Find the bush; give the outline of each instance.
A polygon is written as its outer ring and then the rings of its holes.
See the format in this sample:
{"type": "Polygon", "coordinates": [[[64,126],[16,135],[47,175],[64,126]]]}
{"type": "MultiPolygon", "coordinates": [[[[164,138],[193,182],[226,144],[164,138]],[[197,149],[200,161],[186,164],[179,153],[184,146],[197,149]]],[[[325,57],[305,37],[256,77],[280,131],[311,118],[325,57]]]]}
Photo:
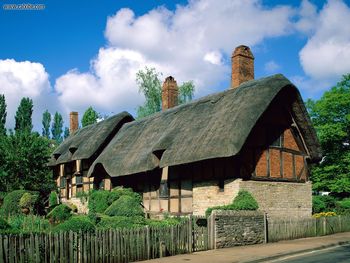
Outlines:
{"type": "Polygon", "coordinates": [[[58,205],[58,196],[56,192],[54,191],[52,191],[49,196],[49,207],[53,207],[57,205],[58,205]]]}
{"type": "Polygon", "coordinates": [[[337,202],[336,205],[336,209],[335,209],[338,214],[346,215],[350,215],[350,198],[346,198],[342,200],[337,202]]]}
{"type": "Polygon", "coordinates": [[[60,224],[55,227],[54,231],[66,231],[81,232],[79,231],[86,232],[92,232],[95,230],[95,226],[87,216],[76,216],[72,217],[68,220],[60,224]]]}
{"type": "Polygon", "coordinates": [[[144,213],[142,209],[140,204],[139,199],[136,198],[131,196],[125,195],[119,198],[119,199],[115,201],[106,209],[105,214],[109,216],[130,216],[128,217],[137,216],[144,216],[144,213]]]}
{"type": "Polygon", "coordinates": [[[177,225],[183,222],[184,220],[182,218],[176,217],[170,217],[162,220],[158,220],[146,219],[146,224],[150,226],[160,227],[173,226],[177,225]]]}
{"type": "Polygon", "coordinates": [[[208,208],[205,213],[207,217],[208,216],[209,216],[213,210],[257,210],[259,207],[257,202],[255,199],[248,191],[244,190],[240,190],[237,196],[236,196],[231,204],[223,206],[219,206],[208,208]]]}
{"type": "Polygon", "coordinates": [[[71,212],[71,208],[66,205],[62,204],[61,204],[57,206],[47,215],[47,218],[49,218],[51,223],[59,223],[63,222],[68,219],[72,216],[71,212]]]}
{"type": "Polygon", "coordinates": [[[141,196],[138,194],[133,192],[130,188],[117,187],[112,190],[113,191],[99,190],[94,190],[90,192],[88,200],[89,201],[88,205],[89,211],[89,213],[104,213],[107,208],[115,201],[119,199],[122,196],[130,196],[141,201],[141,196]]]}
{"type": "Polygon", "coordinates": [[[19,206],[23,209],[24,208],[30,209],[28,210],[32,212],[34,207],[37,203],[38,199],[38,196],[27,192],[28,193],[24,193],[19,202],[19,206]]]}
{"type": "Polygon", "coordinates": [[[50,230],[51,227],[48,220],[42,217],[37,216],[33,215],[26,216],[24,215],[16,215],[12,216],[9,216],[7,221],[10,224],[12,231],[13,229],[13,233],[25,233],[40,232],[44,232],[50,230]]]}
{"type": "Polygon", "coordinates": [[[19,204],[21,198],[26,191],[24,190],[16,190],[7,194],[4,199],[1,209],[0,213],[5,216],[19,214],[21,214],[21,212],[19,204]]]}
{"type": "Polygon", "coordinates": [[[0,231],[5,230],[7,230],[11,228],[11,227],[6,220],[5,220],[1,218],[0,219],[0,231]]]}
{"type": "Polygon", "coordinates": [[[318,195],[312,197],[313,206],[312,209],[313,213],[318,213],[330,211],[334,211],[336,206],[336,199],[332,196],[326,195],[328,196],[318,196],[318,195]]]}
{"type": "Polygon", "coordinates": [[[107,216],[103,216],[100,221],[97,225],[96,227],[99,229],[107,229],[126,228],[130,228],[141,227],[145,225],[146,221],[144,217],[140,216],[129,217],[125,216],[113,216],[111,217],[107,216]]]}

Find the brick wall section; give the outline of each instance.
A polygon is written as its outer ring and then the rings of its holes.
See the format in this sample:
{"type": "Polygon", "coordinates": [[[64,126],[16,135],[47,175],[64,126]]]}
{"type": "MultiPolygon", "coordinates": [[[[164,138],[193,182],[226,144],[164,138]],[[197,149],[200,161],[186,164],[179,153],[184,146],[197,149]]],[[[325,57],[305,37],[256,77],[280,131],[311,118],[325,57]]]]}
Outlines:
{"type": "Polygon", "coordinates": [[[310,182],[304,183],[278,182],[250,181],[244,181],[241,179],[231,179],[225,181],[224,193],[219,191],[218,181],[207,181],[193,184],[193,215],[204,215],[207,208],[215,206],[224,205],[231,203],[238,193],[239,189],[243,189],[249,191],[257,201],[259,205],[259,210],[267,213],[268,218],[309,218],[312,213],[312,191],[310,182]]]}
{"type": "Polygon", "coordinates": [[[213,211],[213,215],[215,224],[215,248],[224,248],[236,246],[249,245],[263,243],[265,240],[265,226],[264,213],[257,211],[213,211]]]}
{"type": "Polygon", "coordinates": [[[210,181],[196,182],[193,183],[193,215],[204,215],[207,208],[210,207],[229,204],[233,201],[234,197],[238,194],[239,188],[239,184],[240,180],[229,179],[224,182],[224,191],[220,192],[218,184],[219,182],[214,180],[210,181]]]}
{"type": "Polygon", "coordinates": [[[310,182],[304,183],[274,182],[246,181],[240,181],[240,189],[244,189],[250,192],[258,202],[259,206],[259,210],[263,211],[267,213],[268,218],[307,218],[311,217],[312,211],[312,191],[310,182]]]}

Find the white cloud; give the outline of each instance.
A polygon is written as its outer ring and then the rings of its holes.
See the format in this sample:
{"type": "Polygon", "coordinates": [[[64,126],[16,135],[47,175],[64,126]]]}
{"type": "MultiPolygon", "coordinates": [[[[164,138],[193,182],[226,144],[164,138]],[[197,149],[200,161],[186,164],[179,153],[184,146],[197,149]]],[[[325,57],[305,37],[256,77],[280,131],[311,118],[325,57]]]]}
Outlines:
{"type": "Polygon", "coordinates": [[[332,80],[334,82],[339,79],[341,75],[350,72],[350,8],[343,1],[329,1],[322,9],[315,20],[315,31],[308,40],[307,43],[299,53],[301,65],[307,75],[316,80],[332,80]]]}
{"type": "Polygon", "coordinates": [[[311,3],[307,0],[303,0],[300,6],[298,14],[299,15],[299,19],[295,24],[295,26],[297,30],[306,34],[311,34],[315,30],[317,26],[318,16],[317,11],[317,7],[311,3]]]}
{"type": "Polygon", "coordinates": [[[275,73],[282,67],[273,60],[271,60],[266,63],[265,62],[264,69],[267,73],[275,73]]]}
{"type": "Polygon", "coordinates": [[[222,56],[220,52],[216,51],[214,51],[206,53],[203,59],[205,60],[203,61],[206,61],[215,65],[221,65],[222,63],[222,56]]]}
{"type": "Polygon", "coordinates": [[[52,101],[54,99],[52,94],[47,72],[42,64],[26,61],[18,62],[12,59],[8,59],[4,60],[0,60],[0,94],[4,94],[5,96],[7,107],[7,128],[14,128],[15,121],[14,120],[15,113],[22,97],[28,97],[33,99],[34,108],[33,119],[35,118],[34,125],[38,124],[41,120],[41,116],[46,107],[50,109],[53,104],[52,101]]]}

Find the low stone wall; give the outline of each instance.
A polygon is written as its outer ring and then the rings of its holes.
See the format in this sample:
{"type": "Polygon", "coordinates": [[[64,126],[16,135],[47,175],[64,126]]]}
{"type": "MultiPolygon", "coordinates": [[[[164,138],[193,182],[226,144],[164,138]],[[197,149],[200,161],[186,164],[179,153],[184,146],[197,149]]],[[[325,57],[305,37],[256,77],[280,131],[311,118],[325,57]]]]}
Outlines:
{"type": "Polygon", "coordinates": [[[263,212],[257,211],[219,211],[214,210],[209,220],[214,226],[213,232],[214,236],[212,241],[213,243],[213,248],[224,248],[236,246],[249,245],[263,243],[266,241],[265,235],[266,231],[265,230],[266,222],[265,217],[263,212]]]}

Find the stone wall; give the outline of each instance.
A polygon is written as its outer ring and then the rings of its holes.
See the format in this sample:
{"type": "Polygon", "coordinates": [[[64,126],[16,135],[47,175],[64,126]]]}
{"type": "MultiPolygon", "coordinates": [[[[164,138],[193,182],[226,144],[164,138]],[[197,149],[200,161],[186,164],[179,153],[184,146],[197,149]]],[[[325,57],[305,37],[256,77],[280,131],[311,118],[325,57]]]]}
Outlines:
{"type": "Polygon", "coordinates": [[[214,248],[223,248],[237,246],[265,243],[265,218],[263,212],[255,211],[213,211],[212,215],[210,218],[214,224],[214,237],[214,248]]]}
{"type": "Polygon", "coordinates": [[[259,210],[266,212],[268,218],[310,218],[312,213],[312,186],[311,182],[303,183],[279,182],[248,181],[247,181],[240,181],[240,188],[249,191],[257,201],[259,205],[259,210]]]}
{"type": "Polygon", "coordinates": [[[309,218],[312,213],[312,195],[311,182],[303,183],[279,182],[255,181],[244,181],[241,179],[231,179],[225,181],[223,192],[220,192],[218,181],[207,181],[193,184],[193,215],[204,215],[207,208],[215,206],[230,204],[237,195],[239,190],[242,189],[249,191],[258,202],[260,211],[266,212],[269,218],[309,218]]]}
{"type": "Polygon", "coordinates": [[[71,205],[75,205],[77,208],[77,213],[82,214],[88,214],[88,202],[83,202],[79,199],[81,198],[72,198],[68,200],[65,199],[61,199],[61,202],[64,204],[71,205]]]}
{"type": "Polygon", "coordinates": [[[207,208],[210,207],[230,204],[238,193],[239,189],[239,184],[241,180],[237,179],[232,179],[224,181],[224,188],[221,193],[219,186],[219,181],[215,180],[199,182],[193,182],[193,215],[204,215],[207,208]]]}

